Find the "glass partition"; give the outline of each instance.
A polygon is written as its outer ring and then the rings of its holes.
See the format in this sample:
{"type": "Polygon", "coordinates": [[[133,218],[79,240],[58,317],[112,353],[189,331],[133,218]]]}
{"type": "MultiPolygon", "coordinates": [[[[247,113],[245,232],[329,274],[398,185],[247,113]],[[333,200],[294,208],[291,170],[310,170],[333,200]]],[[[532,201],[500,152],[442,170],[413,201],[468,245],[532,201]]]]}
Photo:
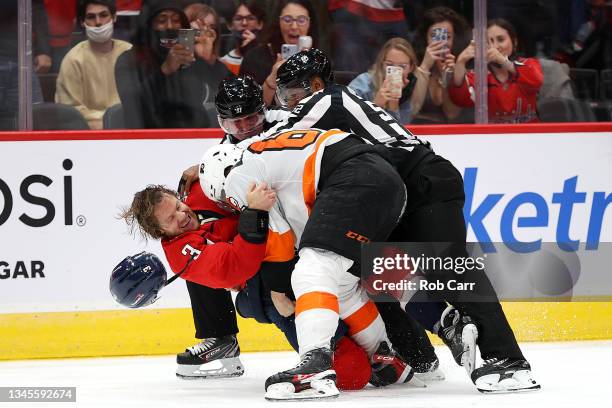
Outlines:
{"type": "Polygon", "coordinates": [[[361,96],[381,106],[404,124],[575,122],[612,121],[612,7],[608,1],[499,0],[431,1],[418,0],[363,2],[344,0],[314,0],[176,1],[175,6],[162,10],[154,8],[156,1],[128,0],[80,2],[73,0],[5,0],[0,28],[0,130],[36,129],[198,128],[218,127],[214,102],[219,83],[228,76],[247,73],[261,85],[267,107],[275,109],[276,68],[287,54],[311,45],[325,51],[332,61],[336,82],[348,86],[361,96]]]}

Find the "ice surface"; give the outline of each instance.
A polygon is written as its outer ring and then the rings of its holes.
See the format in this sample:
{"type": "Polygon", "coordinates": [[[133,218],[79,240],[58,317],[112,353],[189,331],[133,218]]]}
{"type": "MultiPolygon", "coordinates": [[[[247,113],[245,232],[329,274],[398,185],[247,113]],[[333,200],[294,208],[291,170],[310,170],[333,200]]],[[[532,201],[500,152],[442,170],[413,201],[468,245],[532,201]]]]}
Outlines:
{"type": "Polygon", "coordinates": [[[435,348],[447,377],[445,381],[432,383],[425,389],[399,386],[342,393],[338,399],[328,401],[300,402],[269,402],[264,399],[263,385],[266,377],[280,370],[288,368],[297,362],[297,354],[288,352],[268,353],[244,353],[241,357],[246,369],[244,377],[215,380],[186,381],[175,378],[175,356],[42,360],[0,362],[0,386],[77,386],[77,403],[0,404],[9,407],[115,407],[219,407],[238,408],[299,406],[352,407],[461,408],[466,407],[521,408],[534,407],[563,408],[612,407],[608,374],[612,359],[612,341],[594,341],[564,343],[527,343],[521,346],[533,369],[534,376],[542,385],[542,390],[528,393],[485,395],[477,392],[465,372],[452,361],[449,350],[439,347],[435,348]]]}

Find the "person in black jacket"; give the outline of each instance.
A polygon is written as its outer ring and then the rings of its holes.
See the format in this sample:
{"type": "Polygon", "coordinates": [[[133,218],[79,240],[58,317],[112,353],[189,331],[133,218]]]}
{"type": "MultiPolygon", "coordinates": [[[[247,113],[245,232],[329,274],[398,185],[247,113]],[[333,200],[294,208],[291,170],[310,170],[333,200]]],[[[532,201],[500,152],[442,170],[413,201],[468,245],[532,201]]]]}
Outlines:
{"type": "Polygon", "coordinates": [[[203,61],[195,59],[193,53],[177,42],[179,28],[190,28],[187,17],[181,8],[177,6],[175,1],[167,0],[153,0],[144,4],[140,17],[140,23],[136,34],[132,40],[133,48],[120,56],[116,63],[115,74],[117,86],[124,112],[126,128],[204,128],[210,125],[203,106],[205,87],[200,72],[203,61]]]}

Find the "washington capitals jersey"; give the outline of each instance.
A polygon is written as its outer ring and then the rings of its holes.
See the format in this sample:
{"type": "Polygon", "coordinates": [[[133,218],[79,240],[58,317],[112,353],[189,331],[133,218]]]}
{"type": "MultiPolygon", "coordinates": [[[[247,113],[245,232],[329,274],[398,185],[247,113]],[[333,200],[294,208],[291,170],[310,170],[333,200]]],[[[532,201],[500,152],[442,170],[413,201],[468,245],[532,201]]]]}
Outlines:
{"type": "Polygon", "coordinates": [[[185,233],[170,239],[162,239],[161,243],[169,264],[174,273],[179,273],[184,270],[181,278],[213,288],[229,288],[240,286],[257,273],[264,257],[266,244],[255,244],[245,241],[237,232],[238,216],[223,211],[213,202],[204,195],[199,183],[193,183],[185,202],[196,214],[201,224],[197,230],[185,233]]]}

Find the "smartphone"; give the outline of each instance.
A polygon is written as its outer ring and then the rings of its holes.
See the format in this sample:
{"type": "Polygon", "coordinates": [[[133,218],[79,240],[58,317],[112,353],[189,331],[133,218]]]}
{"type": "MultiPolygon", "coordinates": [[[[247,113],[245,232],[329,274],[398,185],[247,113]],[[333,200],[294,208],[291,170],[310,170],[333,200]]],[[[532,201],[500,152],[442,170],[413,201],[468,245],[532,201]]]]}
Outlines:
{"type": "Polygon", "coordinates": [[[192,53],[194,52],[194,45],[196,33],[196,29],[180,29],[178,37],[178,43],[182,45],[189,51],[192,53]]]}
{"type": "Polygon", "coordinates": [[[448,29],[444,27],[436,27],[432,29],[432,42],[443,42],[447,45],[444,48],[445,52],[441,55],[444,59],[445,58],[448,51],[448,29]]]}
{"type": "Polygon", "coordinates": [[[401,97],[403,85],[403,70],[401,67],[391,66],[387,66],[386,69],[386,79],[388,79],[388,83],[392,93],[392,96],[399,99],[401,97]]]}
{"type": "Polygon", "coordinates": [[[300,36],[298,42],[298,47],[300,51],[312,48],[312,37],[310,36],[300,36]]]}
{"type": "Polygon", "coordinates": [[[282,44],[281,47],[281,58],[285,60],[289,58],[293,55],[299,52],[299,50],[298,45],[294,44],[282,44]]]}

